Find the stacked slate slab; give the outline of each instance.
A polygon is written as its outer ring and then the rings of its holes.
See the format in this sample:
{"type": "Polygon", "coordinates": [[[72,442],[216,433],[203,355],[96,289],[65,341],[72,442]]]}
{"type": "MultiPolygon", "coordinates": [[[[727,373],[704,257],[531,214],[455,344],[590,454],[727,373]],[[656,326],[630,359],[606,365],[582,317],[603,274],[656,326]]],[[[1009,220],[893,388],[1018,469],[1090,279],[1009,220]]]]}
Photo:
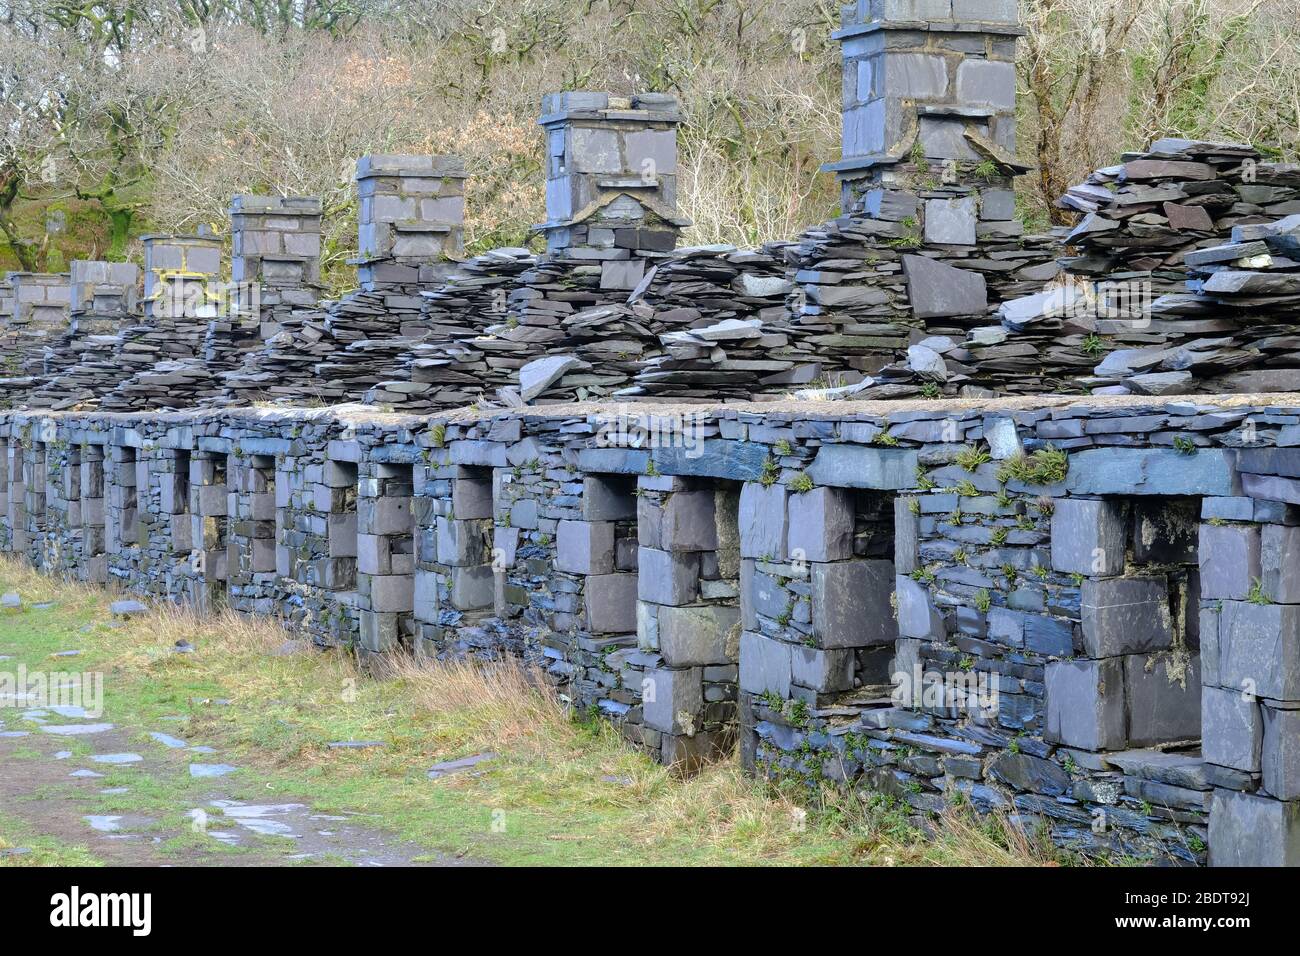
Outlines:
{"type": "Polygon", "coordinates": [[[1235,230],[1262,226],[1300,210],[1300,166],[1261,163],[1259,153],[1249,146],[1163,138],[1143,153],[1127,154],[1120,165],[1099,170],[1060,199],[1063,206],[1082,212],[1084,218],[1064,240],[1076,254],[1063,259],[1069,284],[1004,304],[998,314],[1000,325],[977,329],[966,343],[976,358],[980,383],[1001,393],[1028,393],[1038,389],[1153,394],[1287,390],[1286,374],[1239,375],[1239,369],[1266,364],[1265,356],[1249,344],[1252,337],[1245,315],[1211,296],[1199,294],[1206,270],[1218,271],[1240,258],[1232,248],[1218,249],[1235,230]]]}
{"type": "Polygon", "coordinates": [[[219,238],[206,235],[184,236],[149,235],[142,238],[145,249],[143,316],[141,322],[122,331],[107,362],[99,363],[113,378],[99,395],[98,408],[109,411],[187,408],[218,392],[219,385],[202,358],[209,323],[230,305],[219,287],[223,248],[219,238]]]}
{"type": "MultiPolygon", "coordinates": [[[[262,348],[247,355],[241,367],[224,375],[226,402],[244,404],[259,400],[286,401],[309,399],[328,403],[359,400],[422,334],[420,289],[438,285],[450,274],[463,246],[465,168],[459,157],[420,155],[370,155],[357,160],[356,177],[360,202],[358,221],[359,257],[352,262],[357,266],[361,290],[317,308],[279,310],[262,348]]],[[[312,267],[303,264],[298,274],[308,278],[312,267]]],[[[281,270],[283,260],[272,260],[274,270],[281,270]]],[[[313,244],[303,237],[300,248],[313,244]]],[[[266,260],[257,264],[265,272],[266,260]]]]}
{"type": "Polygon", "coordinates": [[[215,377],[241,366],[246,355],[291,323],[295,310],[314,308],[321,295],[320,270],[321,200],[311,197],[274,197],[236,195],[230,206],[232,307],[210,323],[204,345],[204,359],[215,377]]]}
{"type": "Polygon", "coordinates": [[[97,359],[106,360],[111,356],[121,330],[135,322],[139,315],[140,269],[134,263],[75,260],[70,264],[70,327],[52,348],[44,376],[24,399],[26,406],[58,409],[75,407],[92,399],[104,384],[102,372],[94,367],[97,359]]]}
{"type": "Polygon", "coordinates": [[[2,374],[10,377],[0,379],[1,394],[8,404],[14,402],[24,389],[46,373],[46,362],[52,348],[67,331],[69,320],[69,274],[12,272],[7,274],[10,295],[5,297],[5,305],[8,315],[0,329],[0,361],[4,366],[2,374]]]}
{"type": "Polygon", "coordinates": [[[487,331],[507,316],[509,297],[522,276],[536,265],[536,256],[524,248],[501,248],[470,259],[435,289],[421,291],[420,325],[423,338],[400,353],[385,374],[363,397],[367,404],[392,406],[403,411],[419,412],[470,405],[508,383],[508,375],[493,371],[498,367],[492,360],[499,344],[487,331]]]}
{"type": "Polygon", "coordinates": [[[791,388],[814,381],[822,374],[819,354],[791,332],[786,303],[794,287],[785,270],[782,244],[773,244],[758,250],[740,250],[725,245],[680,250],[657,268],[635,300],[653,308],[652,326],[658,337],[657,348],[638,363],[635,387],[619,391],[619,397],[692,401],[787,393],[791,388]]]}
{"type": "Polygon", "coordinates": [[[1153,383],[1184,392],[1292,392],[1300,389],[1300,251],[1300,215],[1294,215],[1272,224],[1249,224],[1233,227],[1231,243],[1190,252],[1186,255],[1191,295],[1181,297],[1191,314],[1187,322],[1216,323],[1216,328],[1195,338],[1170,336],[1163,347],[1149,347],[1110,357],[1096,373],[1109,372],[1118,388],[1140,393],[1153,391],[1153,383]]]}
{"type": "Polygon", "coordinates": [[[970,328],[986,324],[992,306],[1040,287],[1058,272],[1050,237],[1026,237],[1016,214],[1013,178],[1027,169],[1015,159],[1015,48],[1020,29],[1014,4],[986,4],[968,12],[948,2],[891,4],[861,2],[843,8],[843,27],[834,35],[843,48],[843,160],[825,166],[840,178],[844,216],[805,233],[785,254],[800,289],[792,302],[791,328],[823,360],[821,395],[890,398],[969,391],[971,355],[955,348],[937,362],[931,350],[909,357],[909,348],[939,336],[960,344],[970,328]]]}

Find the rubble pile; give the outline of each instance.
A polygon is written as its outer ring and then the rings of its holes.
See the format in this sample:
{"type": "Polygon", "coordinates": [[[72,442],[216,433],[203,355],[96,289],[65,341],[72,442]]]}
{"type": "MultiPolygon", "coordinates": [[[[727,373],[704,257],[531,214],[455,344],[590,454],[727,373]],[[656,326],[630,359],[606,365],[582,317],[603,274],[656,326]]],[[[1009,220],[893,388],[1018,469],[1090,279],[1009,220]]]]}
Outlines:
{"type": "Polygon", "coordinates": [[[120,330],[138,319],[140,270],[135,264],[77,260],[70,263],[70,324],[68,330],[47,350],[44,373],[23,400],[27,406],[60,409],[75,408],[88,402],[116,382],[110,361],[118,344],[120,330]]]}
{"type": "MultiPolygon", "coordinates": [[[[1144,153],[1127,154],[1120,165],[1099,170],[1061,198],[1061,204],[1084,214],[1082,220],[1063,240],[1076,254],[1063,259],[1067,285],[1003,304],[998,315],[1000,325],[976,329],[965,344],[976,359],[979,383],[1001,394],[1027,394],[1041,391],[1156,394],[1233,390],[1255,381],[1264,392],[1289,380],[1285,374],[1242,376],[1242,369],[1267,363],[1267,356],[1251,344],[1261,335],[1272,335],[1213,295],[1200,294],[1205,266],[1217,271],[1235,261],[1234,249],[1218,251],[1228,237],[1300,212],[1300,166],[1260,162],[1260,153],[1248,146],[1163,138],[1144,153]]],[[[1273,351],[1285,343],[1275,338],[1270,344],[1273,351]]]]}

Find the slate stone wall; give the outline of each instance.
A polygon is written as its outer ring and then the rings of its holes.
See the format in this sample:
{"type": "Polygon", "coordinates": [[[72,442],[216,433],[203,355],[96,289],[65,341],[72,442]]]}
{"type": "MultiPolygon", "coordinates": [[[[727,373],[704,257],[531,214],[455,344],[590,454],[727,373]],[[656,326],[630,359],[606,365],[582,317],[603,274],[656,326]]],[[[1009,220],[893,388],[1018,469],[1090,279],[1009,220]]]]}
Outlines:
{"type": "Polygon", "coordinates": [[[5,504],[0,543],[52,573],[120,585],[144,597],[272,616],[326,644],[443,658],[516,654],[539,666],[576,707],[614,720],[630,742],[687,771],[736,749],[751,772],[886,793],[923,820],[955,802],[1004,813],[1078,851],[1193,863],[1294,864],[1300,851],[1298,747],[1300,702],[1300,584],[1292,580],[1300,522],[1300,406],[1239,397],[1221,402],[1058,400],[894,406],[720,407],[683,420],[635,419],[645,431],[609,429],[627,410],[614,407],[443,418],[250,409],[140,416],[96,413],[7,413],[0,418],[5,504]]]}

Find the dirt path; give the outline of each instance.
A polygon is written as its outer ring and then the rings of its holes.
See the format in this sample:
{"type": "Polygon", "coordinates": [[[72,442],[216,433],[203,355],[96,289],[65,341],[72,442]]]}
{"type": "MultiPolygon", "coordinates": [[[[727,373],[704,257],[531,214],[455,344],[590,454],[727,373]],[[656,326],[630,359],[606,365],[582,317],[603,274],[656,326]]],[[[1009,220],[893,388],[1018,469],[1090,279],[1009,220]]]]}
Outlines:
{"type": "Polygon", "coordinates": [[[223,769],[219,756],[195,741],[183,741],[164,726],[153,732],[157,738],[141,744],[138,731],[114,725],[110,714],[92,720],[74,712],[62,714],[43,709],[0,708],[0,813],[19,819],[36,832],[70,846],[81,846],[108,866],[261,865],[456,866],[468,861],[436,854],[367,826],[361,814],[318,814],[307,800],[268,790],[265,800],[235,800],[236,787],[223,786],[223,776],[212,777],[209,786],[176,794],[177,782],[196,773],[191,766],[223,769]],[[116,797],[132,805],[137,794],[145,810],[104,809],[105,798],[116,797]]]}

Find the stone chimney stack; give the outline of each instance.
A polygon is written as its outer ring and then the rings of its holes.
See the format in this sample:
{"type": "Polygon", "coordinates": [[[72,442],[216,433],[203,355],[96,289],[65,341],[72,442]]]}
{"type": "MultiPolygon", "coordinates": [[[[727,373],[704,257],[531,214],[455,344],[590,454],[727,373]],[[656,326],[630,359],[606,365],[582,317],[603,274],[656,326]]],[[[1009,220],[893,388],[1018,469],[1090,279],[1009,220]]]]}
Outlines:
{"type": "Polygon", "coordinates": [[[16,272],[9,274],[13,295],[13,303],[10,321],[15,326],[23,326],[32,335],[42,335],[52,331],[60,331],[67,326],[69,313],[69,275],[65,273],[42,273],[16,272]]]}
{"type": "Polygon", "coordinates": [[[131,263],[113,263],[102,261],[75,260],[70,263],[71,289],[71,317],[72,331],[79,335],[112,334],[134,315],[138,305],[140,273],[139,267],[131,263]]]}
{"type": "MultiPolygon", "coordinates": [[[[232,198],[230,209],[232,236],[232,283],[259,283],[266,291],[307,289],[319,285],[320,274],[321,224],[322,209],[320,199],[312,197],[273,197],[250,195],[237,195],[232,198]]],[[[298,304],[315,305],[314,300],[305,300],[298,304]]]]}
{"type": "Polygon", "coordinates": [[[624,98],[600,92],[562,92],[545,95],[539,124],[547,134],[547,222],[535,227],[546,235],[548,251],[554,255],[584,250],[580,257],[612,261],[629,260],[639,251],[661,253],[673,250],[681,227],[690,224],[677,213],[677,163],[676,128],[682,119],[674,96],[651,92],[624,98]]]}
{"type": "Polygon", "coordinates": [[[450,273],[463,250],[465,166],[457,156],[407,155],[368,155],[357,160],[356,176],[360,206],[358,221],[359,255],[353,262],[358,266],[360,284],[365,291],[433,284],[450,273]]]}
{"type": "Polygon", "coordinates": [[[12,284],[12,278],[16,273],[7,271],[0,283],[0,331],[7,329],[13,319],[14,303],[14,292],[12,284]]]}
{"type": "Polygon", "coordinates": [[[315,305],[321,294],[320,269],[322,208],[320,199],[313,197],[274,197],[236,194],[232,199],[230,210],[232,246],[231,275],[241,313],[257,311],[257,315],[248,314],[244,320],[261,323],[261,338],[269,338],[281,330],[277,318],[297,307],[309,308],[315,305]]]}
{"type": "Polygon", "coordinates": [[[145,250],[144,306],[145,318],[152,324],[162,321],[202,320],[206,329],[206,321],[218,315],[223,306],[209,298],[209,285],[220,276],[222,252],[221,241],[215,237],[198,235],[186,236],[149,235],[142,237],[145,250]]]}
{"type": "Polygon", "coordinates": [[[1017,0],[862,0],[842,8],[842,28],[833,35],[843,46],[843,159],[824,167],[840,178],[844,212],[877,215],[881,186],[895,185],[916,170],[900,171],[900,166],[925,167],[929,177],[945,186],[966,185],[978,188],[995,219],[1014,219],[1009,191],[1012,177],[1027,168],[1016,163],[1016,39],[1025,32],[1019,25],[1017,0]]]}

